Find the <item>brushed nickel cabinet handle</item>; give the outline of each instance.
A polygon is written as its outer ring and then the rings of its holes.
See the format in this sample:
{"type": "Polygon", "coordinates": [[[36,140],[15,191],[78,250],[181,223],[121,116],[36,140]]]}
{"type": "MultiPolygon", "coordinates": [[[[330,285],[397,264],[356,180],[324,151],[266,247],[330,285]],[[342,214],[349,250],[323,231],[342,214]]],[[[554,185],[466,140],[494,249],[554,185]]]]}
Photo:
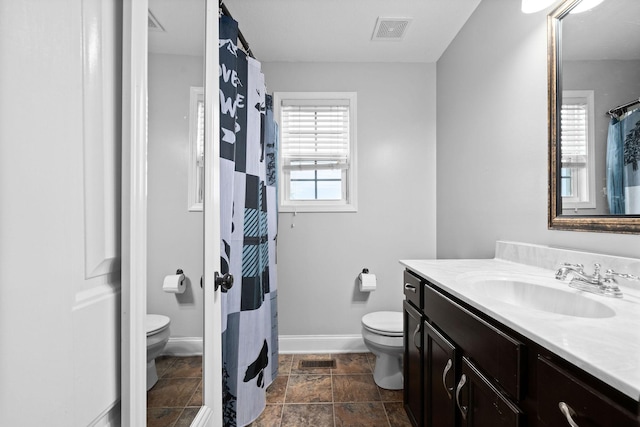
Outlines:
{"type": "Polygon", "coordinates": [[[446,382],[446,377],[453,364],[451,359],[448,359],[448,360],[442,374],[442,382],[449,399],[452,399],[451,391],[452,392],[454,387],[448,388],[446,382]]]}
{"type": "Polygon", "coordinates": [[[416,288],[415,286],[405,282],[404,289],[411,292],[416,293],[416,288]]]}
{"type": "Polygon", "coordinates": [[[467,375],[463,374],[457,386],[456,391],[456,403],[461,413],[463,421],[464,420],[466,420],[468,409],[468,407],[460,404],[460,400],[459,398],[460,392],[463,386],[465,385],[466,381],[466,376],[467,375]]]}
{"type": "Polygon", "coordinates": [[[419,322],[413,334],[413,342],[415,347],[419,349],[422,348],[417,344],[416,343],[416,336],[420,330],[421,325],[419,322]]]}
{"type": "Polygon", "coordinates": [[[573,420],[573,418],[576,414],[574,410],[567,404],[564,402],[559,402],[558,407],[561,412],[566,418],[567,422],[570,427],[579,427],[577,423],[573,420]]]}

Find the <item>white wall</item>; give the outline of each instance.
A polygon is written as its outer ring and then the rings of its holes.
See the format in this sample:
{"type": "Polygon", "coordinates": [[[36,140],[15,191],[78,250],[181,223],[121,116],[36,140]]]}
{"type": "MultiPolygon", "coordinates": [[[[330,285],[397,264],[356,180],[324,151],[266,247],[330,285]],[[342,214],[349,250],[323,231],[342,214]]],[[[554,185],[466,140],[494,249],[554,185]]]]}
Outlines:
{"type": "Polygon", "coordinates": [[[189,110],[190,86],[203,87],[203,57],[181,55],[149,54],[148,186],[148,210],[147,313],[165,314],[171,318],[171,337],[202,337],[203,319],[203,297],[199,279],[203,273],[203,212],[188,212],[188,168],[190,156],[189,133],[189,110]],[[162,291],[162,285],[164,277],[175,273],[178,268],[182,269],[187,279],[187,288],[184,294],[170,294],[162,291]]]}
{"type": "Polygon", "coordinates": [[[435,251],[435,64],[265,63],[263,67],[269,92],[282,91],[356,91],[358,95],[358,213],[282,213],[279,217],[278,252],[278,305],[279,331],[280,335],[359,334],[361,315],[374,310],[402,310],[402,269],[397,260],[415,258],[434,258],[435,251]],[[362,295],[356,288],[356,278],[364,266],[378,277],[378,289],[369,295],[362,295]]]}
{"type": "Polygon", "coordinates": [[[554,231],[547,229],[547,127],[546,12],[524,15],[520,10],[520,2],[509,0],[483,0],[463,28],[437,63],[437,184],[437,250],[439,258],[493,257],[495,240],[502,239],[559,246],[640,258],[640,236],[597,233],[554,231]]]}

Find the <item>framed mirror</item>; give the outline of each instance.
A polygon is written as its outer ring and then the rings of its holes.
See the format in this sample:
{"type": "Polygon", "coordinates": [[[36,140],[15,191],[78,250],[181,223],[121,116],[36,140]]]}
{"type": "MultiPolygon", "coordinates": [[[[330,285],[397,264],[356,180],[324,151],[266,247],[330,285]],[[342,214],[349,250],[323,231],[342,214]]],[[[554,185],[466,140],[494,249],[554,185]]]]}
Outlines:
{"type": "Polygon", "coordinates": [[[566,0],[548,16],[549,209],[548,224],[550,229],[626,233],[640,233],[640,5],[637,0],[566,0]]]}

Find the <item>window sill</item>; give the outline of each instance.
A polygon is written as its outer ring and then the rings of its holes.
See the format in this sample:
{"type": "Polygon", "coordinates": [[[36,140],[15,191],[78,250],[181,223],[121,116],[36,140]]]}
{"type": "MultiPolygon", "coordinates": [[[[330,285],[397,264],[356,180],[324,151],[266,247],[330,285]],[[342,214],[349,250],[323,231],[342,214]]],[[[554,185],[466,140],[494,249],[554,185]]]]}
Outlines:
{"type": "Polygon", "coordinates": [[[296,213],[307,212],[311,213],[314,212],[318,213],[341,212],[345,213],[348,212],[357,212],[357,206],[353,204],[315,204],[311,205],[307,204],[299,204],[295,205],[279,205],[279,213],[296,213]]]}

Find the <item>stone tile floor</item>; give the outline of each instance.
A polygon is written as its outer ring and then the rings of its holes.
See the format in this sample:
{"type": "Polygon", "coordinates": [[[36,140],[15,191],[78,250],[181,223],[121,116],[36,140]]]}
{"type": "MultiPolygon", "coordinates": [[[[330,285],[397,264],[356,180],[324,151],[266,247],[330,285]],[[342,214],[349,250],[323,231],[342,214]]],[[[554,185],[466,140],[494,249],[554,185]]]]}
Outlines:
{"type": "Polygon", "coordinates": [[[156,364],[159,380],[147,393],[147,427],[189,427],[202,405],[202,363],[201,356],[183,357],[162,356],[156,359],[156,364]]]}
{"type": "MultiPolygon", "coordinates": [[[[344,354],[303,354],[279,356],[279,375],[267,389],[267,406],[258,419],[251,423],[250,427],[325,427],[344,427],[348,426],[371,427],[411,427],[403,407],[401,390],[394,391],[382,389],[374,383],[372,372],[376,357],[368,353],[348,353],[344,354]],[[300,360],[324,360],[335,359],[335,368],[305,368],[300,365],[300,360]]],[[[199,357],[178,358],[172,357],[161,357],[157,361],[159,381],[148,393],[147,427],[188,427],[198,411],[202,401],[201,366],[199,357]]]]}

